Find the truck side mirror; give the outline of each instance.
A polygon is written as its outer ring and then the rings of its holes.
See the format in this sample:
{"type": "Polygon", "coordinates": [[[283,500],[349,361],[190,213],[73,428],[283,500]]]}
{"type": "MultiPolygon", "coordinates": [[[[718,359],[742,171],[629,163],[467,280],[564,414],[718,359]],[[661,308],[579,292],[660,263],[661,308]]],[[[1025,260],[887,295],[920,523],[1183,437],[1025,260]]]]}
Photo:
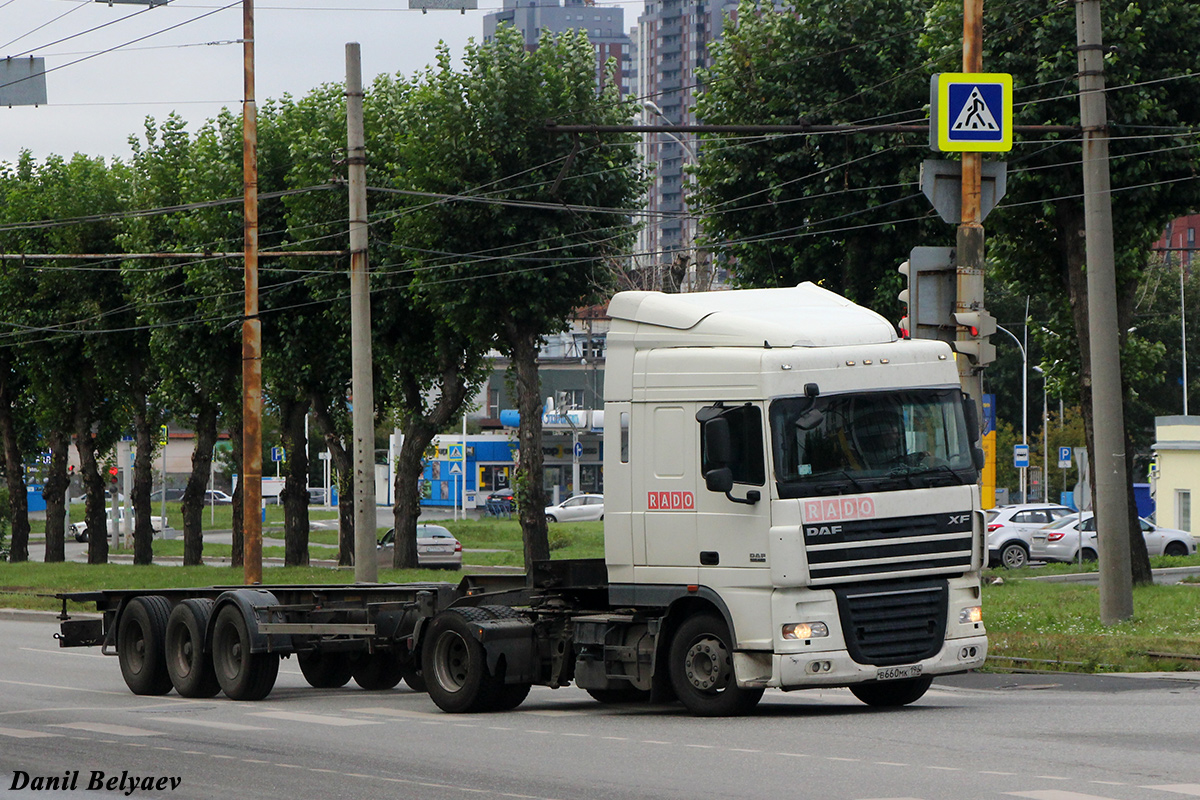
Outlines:
{"type": "Polygon", "coordinates": [[[706,486],[709,492],[724,493],[729,493],[733,487],[732,470],[727,466],[707,471],[704,475],[706,486]]]}
{"type": "Polygon", "coordinates": [[[707,420],[703,423],[704,449],[705,460],[715,468],[723,467],[729,464],[731,456],[731,437],[728,421],[722,415],[707,420]]]}

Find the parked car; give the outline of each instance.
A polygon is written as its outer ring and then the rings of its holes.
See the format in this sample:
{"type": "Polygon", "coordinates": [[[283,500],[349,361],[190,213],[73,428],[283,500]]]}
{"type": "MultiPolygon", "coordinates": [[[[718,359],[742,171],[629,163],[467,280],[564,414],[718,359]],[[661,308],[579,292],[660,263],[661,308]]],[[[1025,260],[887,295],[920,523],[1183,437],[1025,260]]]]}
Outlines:
{"type": "MultiPolygon", "coordinates": [[[[1038,560],[1064,562],[1073,562],[1079,560],[1095,560],[1098,554],[1097,535],[1093,513],[1089,511],[1062,518],[1039,530],[1033,535],[1031,557],[1038,560]]],[[[1197,541],[1189,532],[1161,527],[1140,518],[1141,528],[1149,556],[1167,555],[1174,556],[1194,555],[1197,551],[1197,541]]]]}
{"type": "MultiPolygon", "coordinates": [[[[150,520],[154,538],[174,538],[175,531],[168,524],[164,525],[164,518],[160,516],[151,516],[150,520]]],[[[86,521],[73,522],[69,527],[69,532],[77,542],[87,542],[89,538],[89,530],[86,521]]],[[[111,528],[114,519],[119,531],[123,529],[124,511],[122,507],[115,517],[110,508],[107,517],[107,523],[111,528]]]]}
{"type": "Polygon", "coordinates": [[[326,487],[310,487],[308,490],[308,501],[309,505],[327,505],[325,494],[326,494],[326,487]]]}
{"type": "MultiPolygon", "coordinates": [[[[417,524],[417,546],[418,564],[422,567],[439,567],[455,570],[462,569],[462,545],[449,530],[441,526],[430,524],[417,524]]],[[[377,547],[377,554],[381,566],[390,567],[393,561],[395,534],[394,529],[390,529],[379,541],[377,547]]]]}
{"type": "Polygon", "coordinates": [[[582,521],[602,520],[604,511],[603,495],[597,494],[583,494],[573,496],[554,506],[547,507],[544,512],[548,522],[582,521]]]}
{"type": "Polygon", "coordinates": [[[989,566],[1002,565],[1007,568],[1013,569],[1025,566],[1030,558],[1033,534],[1037,530],[1052,522],[1073,513],[1072,509],[1062,505],[1041,503],[1004,506],[988,510],[986,516],[989,566]]]}
{"type": "Polygon", "coordinates": [[[220,490],[206,490],[202,501],[206,504],[219,505],[227,505],[232,504],[233,500],[232,496],[220,490]]]}

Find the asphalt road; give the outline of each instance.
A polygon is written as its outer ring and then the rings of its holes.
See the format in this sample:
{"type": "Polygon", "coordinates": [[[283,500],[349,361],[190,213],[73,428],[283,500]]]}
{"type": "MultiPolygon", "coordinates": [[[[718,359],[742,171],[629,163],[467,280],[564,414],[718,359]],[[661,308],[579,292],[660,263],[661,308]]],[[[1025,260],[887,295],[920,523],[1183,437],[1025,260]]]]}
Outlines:
{"type": "Polygon", "coordinates": [[[140,780],[129,796],[184,798],[393,798],[549,800],[659,798],[819,798],[823,800],[988,800],[1017,797],[1039,800],[1170,800],[1200,796],[1200,737],[1195,733],[1200,684],[1180,681],[1087,676],[971,675],[939,680],[919,703],[906,709],[880,711],[864,707],[845,689],[768,694],[753,717],[710,721],[688,717],[679,706],[603,706],[576,689],[536,689],[518,710],[503,714],[445,715],[426,696],[401,688],[384,692],[309,689],[292,659],[284,661],[275,691],[258,703],[134,696],[124,687],[117,662],[93,649],[58,649],[53,620],[27,621],[0,617],[0,791],[16,796],[124,797],[132,777],[140,780]],[[74,791],[32,791],[34,778],[71,780],[78,773],[74,791]],[[112,788],[86,789],[95,780],[115,781],[112,788]],[[139,782],[147,777],[162,784],[146,791],[139,782]]]}

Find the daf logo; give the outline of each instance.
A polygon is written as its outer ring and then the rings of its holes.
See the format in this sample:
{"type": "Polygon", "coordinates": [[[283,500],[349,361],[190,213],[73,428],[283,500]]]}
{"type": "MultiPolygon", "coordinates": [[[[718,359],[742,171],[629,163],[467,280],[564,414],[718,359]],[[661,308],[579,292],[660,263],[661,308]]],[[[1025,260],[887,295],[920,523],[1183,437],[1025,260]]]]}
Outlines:
{"type": "Polygon", "coordinates": [[[805,528],[805,533],[806,537],[817,537],[835,535],[842,533],[842,525],[823,525],[821,526],[809,526],[805,528]]]}
{"type": "Polygon", "coordinates": [[[970,518],[970,513],[963,513],[965,514],[951,515],[949,517],[949,525],[958,525],[967,524],[970,518]]]}

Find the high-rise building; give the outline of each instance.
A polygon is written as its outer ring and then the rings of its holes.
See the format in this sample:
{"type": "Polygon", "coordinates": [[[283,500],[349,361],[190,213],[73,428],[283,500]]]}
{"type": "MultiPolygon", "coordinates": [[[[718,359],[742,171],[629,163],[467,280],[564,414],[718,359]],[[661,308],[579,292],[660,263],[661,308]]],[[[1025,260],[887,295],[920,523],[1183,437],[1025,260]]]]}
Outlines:
{"type": "MultiPolygon", "coordinates": [[[[727,17],[735,15],[737,0],[646,0],[644,14],[638,19],[634,93],[643,100],[646,124],[695,125],[694,100],[700,89],[698,70],[710,66],[709,44],[721,38],[727,17]]],[[[695,162],[699,145],[694,133],[655,133],[646,135],[644,144],[647,161],[656,169],[647,200],[647,223],[639,237],[638,266],[655,274],[682,275],[682,286],[656,286],[653,288],[696,288],[696,266],[703,275],[705,257],[695,251],[697,226],[687,207],[685,166],[695,162]]],[[[667,281],[651,281],[660,285],[667,281]]]]}
{"type": "Polygon", "coordinates": [[[584,0],[563,0],[561,5],[558,0],[504,0],[502,10],[484,15],[484,42],[492,40],[499,25],[507,23],[523,34],[527,49],[534,50],[543,32],[561,33],[571,30],[581,30],[586,33],[596,53],[597,81],[604,80],[604,66],[611,57],[617,62],[621,94],[628,94],[630,88],[628,75],[629,65],[630,39],[624,28],[624,9],[618,6],[599,6],[584,0]]]}

